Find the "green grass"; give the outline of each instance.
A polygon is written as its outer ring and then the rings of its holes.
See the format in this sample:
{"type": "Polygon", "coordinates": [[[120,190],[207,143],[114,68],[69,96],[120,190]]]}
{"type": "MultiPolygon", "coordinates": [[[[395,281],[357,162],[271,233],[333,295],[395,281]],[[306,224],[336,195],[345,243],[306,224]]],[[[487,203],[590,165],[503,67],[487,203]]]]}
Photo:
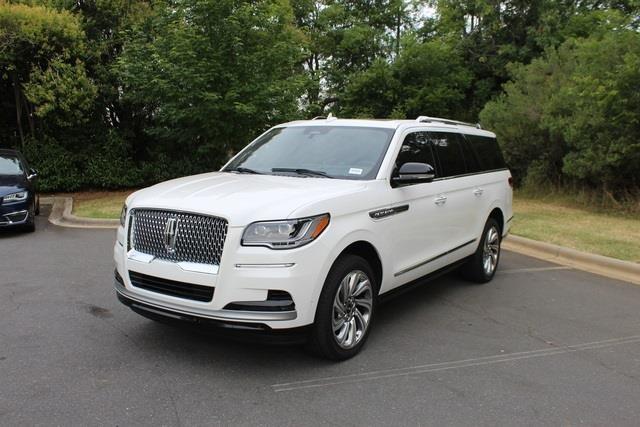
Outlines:
{"type": "Polygon", "coordinates": [[[78,193],[74,194],[74,202],[73,213],[77,216],[81,217],[105,219],[118,219],[125,199],[132,191],[104,192],[78,193]]]}
{"type": "MultiPolygon", "coordinates": [[[[516,235],[573,248],[583,251],[640,263],[640,216],[633,213],[619,213],[597,209],[590,209],[574,204],[567,198],[552,197],[543,199],[516,194],[514,198],[514,209],[515,217],[511,232],[516,235]]],[[[82,193],[74,193],[74,214],[81,217],[119,219],[122,204],[131,190],[126,191],[82,193]]]]}
{"type": "Polygon", "coordinates": [[[640,217],[633,214],[597,211],[571,206],[569,202],[564,202],[556,200],[544,200],[515,196],[514,201],[514,221],[511,232],[515,235],[568,247],[583,251],[635,262],[640,262],[640,217]]]}

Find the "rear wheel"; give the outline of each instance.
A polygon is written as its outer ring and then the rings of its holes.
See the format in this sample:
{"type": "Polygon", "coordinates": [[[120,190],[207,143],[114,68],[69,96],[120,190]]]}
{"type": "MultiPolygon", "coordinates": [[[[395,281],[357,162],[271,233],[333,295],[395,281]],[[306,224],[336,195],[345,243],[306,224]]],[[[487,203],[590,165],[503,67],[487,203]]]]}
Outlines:
{"type": "Polygon", "coordinates": [[[378,288],[373,271],[368,262],[359,256],[348,254],[338,259],[332,268],[326,280],[320,296],[316,313],[316,320],[309,345],[315,353],[333,360],[344,360],[354,356],[361,350],[369,334],[374,315],[376,296],[378,288]]]}
{"type": "Polygon", "coordinates": [[[462,274],[467,279],[479,283],[485,283],[491,280],[494,276],[498,266],[500,256],[501,242],[501,233],[499,223],[493,218],[489,218],[486,222],[480,242],[476,251],[462,268],[462,274]]]}

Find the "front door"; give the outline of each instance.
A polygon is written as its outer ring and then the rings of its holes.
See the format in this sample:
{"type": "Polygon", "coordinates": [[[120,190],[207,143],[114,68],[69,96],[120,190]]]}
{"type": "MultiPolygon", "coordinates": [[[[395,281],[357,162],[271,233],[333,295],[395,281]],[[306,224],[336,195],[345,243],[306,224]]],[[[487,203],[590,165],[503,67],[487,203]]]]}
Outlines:
{"type": "MultiPolygon", "coordinates": [[[[386,224],[387,238],[393,250],[393,283],[391,287],[396,287],[422,276],[443,266],[439,255],[447,251],[451,244],[449,233],[451,228],[449,224],[451,213],[444,195],[447,183],[436,180],[432,182],[407,185],[389,188],[391,207],[396,212],[383,221],[390,221],[386,224]]],[[[438,170],[431,139],[426,131],[413,131],[406,134],[395,164],[395,172],[405,163],[410,162],[426,163],[438,170]]]]}

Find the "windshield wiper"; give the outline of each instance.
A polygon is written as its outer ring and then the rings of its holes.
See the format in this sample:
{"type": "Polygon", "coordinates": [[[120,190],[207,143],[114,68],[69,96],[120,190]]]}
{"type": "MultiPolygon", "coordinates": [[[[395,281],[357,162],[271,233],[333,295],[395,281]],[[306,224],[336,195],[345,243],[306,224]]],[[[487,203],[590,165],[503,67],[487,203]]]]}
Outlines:
{"type": "Polygon", "coordinates": [[[228,170],[231,172],[234,172],[252,174],[263,174],[263,173],[249,168],[241,167],[237,167],[233,169],[228,170]]]}
{"type": "Polygon", "coordinates": [[[301,175],[315,176],[319,177],[330,178],[334,178],[326,173],[327,172],[301,168],[272,168],[271,171],[274,172],[288,172],[295,173],[301,175]]]}

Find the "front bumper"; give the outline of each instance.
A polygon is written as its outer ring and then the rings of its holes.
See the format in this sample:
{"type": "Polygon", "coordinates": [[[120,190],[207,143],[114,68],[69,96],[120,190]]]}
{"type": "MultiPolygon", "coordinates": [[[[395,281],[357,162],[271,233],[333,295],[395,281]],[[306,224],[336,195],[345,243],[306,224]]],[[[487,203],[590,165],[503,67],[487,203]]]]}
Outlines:
{"type": "Polygon", "coordinates": [[[0,227],[8,227],[21,225],[25,224],[29,221],[31,212],[30,213],[31,199],[14,203],[0,205],[0,227]]]}
{"type": "Polygon", "coordinates": [[[276,344],[300,344],[308,341],[309,327],[303,327],[275,330],[263,323],[247,322],[234,322],[227,320],[215,319],[209,316],[205,317],[191,313],[178,312],[149,304],[127,296],[117,289],[122,286],[116,279],[116,292],[118,300],[136,313],[153,320],[176,326],[195,326],[199,330],[203,330],[238,340],[276,344]]]}
{"type": "Polygon", "coordinates": [[[114,257],[117,273],[121,281],[116,280],[115,289],[120,299],[130,301],[139,311],[141,306],[147,307],[144,316],[153,310],[160,311],[163,316],[195,320],[199,323],[226,323],[250,325],[261,325],[259,329],[275,331],[308,327],[314,322],[317,300],[326,276],[325,266],[316,262],[327,249],[316,242],[293,250],[277,251],[262,247],[245,247],[240,244],[242,228],[229,228],[220,265],[207,271],[188,265],[158,259],[146,260],[134,251],[126,251],[124,229],[120,226],[114,250],[114,257]],[[213,288],[211,301],[200,301],[147,289],[134,282],[138,274],[166,280],[169,286],[175,286],[175,282],[196,286],[202,289],[208,287],[213,288]],[[288,294],[294,303],[284,308],[269,299],[274,292],[288,294]],[[273,310],[267,310],[265,302],[271,302],[273,310]]]}
{"type": "Polygon", "coordinates": [[[296,310],[288,311],[261,312],[253,311],[229,310],[224,309],[220,310],[205,309],[196,307],[182,308],[174,307],[168,308],[160,295],[156,298],[149,296],[142,297],[134,292],[127,289],[121,279],[117,278],[114,282],[115,289],[119,297],[125,298],[135,303],[141,303],[148,307],[162,310],[171,313],[175,316],[182,317],[227,321],[265,322],[295,320],[297,316],[296,310]]]}

